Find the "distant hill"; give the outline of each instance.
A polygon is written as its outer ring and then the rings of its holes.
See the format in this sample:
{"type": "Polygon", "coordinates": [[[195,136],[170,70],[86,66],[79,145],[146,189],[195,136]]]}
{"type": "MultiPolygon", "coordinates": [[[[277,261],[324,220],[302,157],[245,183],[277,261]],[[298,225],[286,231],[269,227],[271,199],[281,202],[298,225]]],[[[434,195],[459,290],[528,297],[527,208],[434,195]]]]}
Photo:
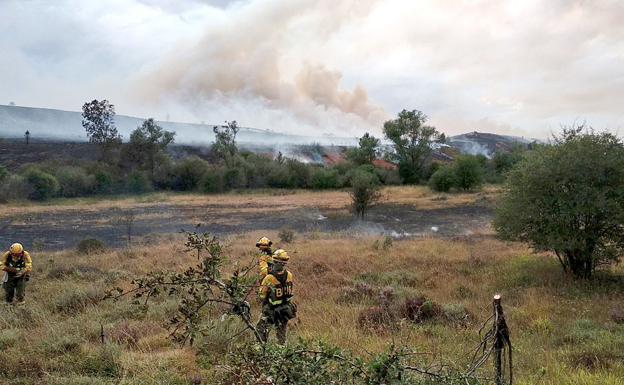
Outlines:
{"type": "MultiPolygon", "coordinates": [[[[87,139],[81,123],[82,117],[80,112],[59,110],[55,109],[0,105],[0,137],[11,138],[22,138],[26,130],[30,131],[33,139],[56,140],[83,142],[87,139]]],[[[307,136],[287,134],[268,130],[245,127],[242,127],[236,139],[241,143],[256,144],[261,143],[284,144],[305,144],[320,143],[326,145],[354,145],[358,142],[356,138],[328,136],[307,136]]],[[[157,121],[159,125],[167,130],[176,132],[176,142],[182,144],[207,145],[214,141],[213,124],[201,124],[157,121]]],[[[131,132],[143,122],[143,118],[120,115],[115,115],[115,123],[120,133],[124,138],[128,138],[131,132]]]]}
{"type": "Polygon", "coordinates": [[[447,142],[450,146],[456,149],[461,153],[466,154],[478,155],[479,154],[484,155],[489,158],[497,152],[510,152],[515,145],[527,146],[531,143],[538,142],[538,140],[521,137],[501,135],[489,133],[475,132],[463,134],[450,137],[447,142]]]}

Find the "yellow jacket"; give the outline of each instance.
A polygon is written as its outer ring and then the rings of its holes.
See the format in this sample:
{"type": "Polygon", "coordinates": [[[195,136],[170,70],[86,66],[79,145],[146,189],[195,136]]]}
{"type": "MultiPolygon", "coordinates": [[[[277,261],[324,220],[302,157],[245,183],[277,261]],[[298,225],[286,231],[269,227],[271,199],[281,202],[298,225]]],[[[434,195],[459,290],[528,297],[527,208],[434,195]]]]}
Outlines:
{"type": "Polygon", "coordinates": [[[7,269],[11,267],[23,269],[25,273],[32,271],[32,260],[29,253],[27,251],[23,251],[23,261],[19,261],[21,257],[16,257],[11,255],[10,251],[6,251],[0,258],[0,270],[7,271],[7,269]]]}
{"type": "Polygon", "coordinates": [[[285,271],[280,274],[275,273],[266,275],[261,284],[259,291],[259,296],[261,300],[272,305],[278,305],[289,299],[293,294],[292,288],[293,284],[293,275],[289,271],[285,271]],[[286,279],[283,284],[279,279],[282,278],[284,274],[287,274],[286,279]]]}
{"type": "Polygon", "coordinates": [[[259,256],[259,260],[258,264],[260,275],[262,279],[268,275],[269,271],[269,264],[272,264],[273,260],[269,250],[269,254],[262,252],[259,256]]]}

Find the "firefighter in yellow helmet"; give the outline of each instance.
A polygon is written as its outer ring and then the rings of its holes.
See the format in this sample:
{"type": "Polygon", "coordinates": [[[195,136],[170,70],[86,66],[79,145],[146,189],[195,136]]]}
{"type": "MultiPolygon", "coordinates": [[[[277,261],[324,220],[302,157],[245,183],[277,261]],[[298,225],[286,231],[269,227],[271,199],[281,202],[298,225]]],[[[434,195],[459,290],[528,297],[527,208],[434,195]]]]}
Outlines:
{"type": "Polygon", "coordinates": [[[285,250],[279,249],[273,255],[273,263],[272,270],[263,280],[259,290],[259,296],[263,303],[261,318],[257,325],[258,332],[263,342],[267,341],[269,334],[269,330],[271,326],[276,328],[277,337],[279,344],[285,344],[286,340],[287,328],[288,321],[296,316],[296,306],[291,300],[293,293],[293,275],[286,268],[289,257],[285,250]]]}
{"type": "Polygon", "coordinates": [[[272,256],[273,252],[271,247],[273,242],[267,237],[261,237],[256,244],[256,246],[260,252],[258,265],[261,278],[262,279],[270,272],[273,261],[272,256]]]}
{"type": "Polygon", "coordinates": [[[9,250],[0,257],[0,269],[5,272],[2,280],[5,291],[5,299],[7,303],[12,303],[15,296],[18,304],[24,303],[26,281],[28,281],[32,270],[32,260],[28,252],[24,250],[23,246],[19,243],[14,243],[9,250]]]}

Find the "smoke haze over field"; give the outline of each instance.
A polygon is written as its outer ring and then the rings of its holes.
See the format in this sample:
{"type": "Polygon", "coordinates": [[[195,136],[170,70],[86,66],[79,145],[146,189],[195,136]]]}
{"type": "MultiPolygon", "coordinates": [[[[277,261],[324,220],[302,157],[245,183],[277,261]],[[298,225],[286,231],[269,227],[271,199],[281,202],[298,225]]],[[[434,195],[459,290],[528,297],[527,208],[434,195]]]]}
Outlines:
{"type": "Polygon", "coordinates": [[[78,110],[84,101],[106,97],[116,105],[118,113],[136,116],[152,116],[161,120],[216,123],[235,119],[243,125],[301,134],[358,135],[368,130],[379,134],[382,122],[404,108],[421,110],[431,117],[431,123],[450,135],[474,130],[545,138],[562,124],[585,120],[596,128],[619,129],[624,123],[621,102],[624,80],[624,3],[610,0],[582,1],[507,1],[293,0],[232,1],[220,0],[113,0],[105,2],[3,0],[0,5],[0,105],[12,101],[19,105],[78,110]]]}

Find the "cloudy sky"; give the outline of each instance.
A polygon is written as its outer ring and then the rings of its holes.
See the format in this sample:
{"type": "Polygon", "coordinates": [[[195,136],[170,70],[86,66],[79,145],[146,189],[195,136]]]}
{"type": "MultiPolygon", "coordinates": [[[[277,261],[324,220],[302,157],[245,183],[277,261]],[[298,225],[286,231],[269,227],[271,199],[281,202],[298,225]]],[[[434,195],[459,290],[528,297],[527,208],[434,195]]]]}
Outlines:
{"type": "Polygon", "coordinates": [[[167,120],[216,123],[236,119],[243,125],[296,133],[332,133],[336,135],[354,135],[369,131],[379,133],[383,122],[404,108],[423,110],[430,118],[430,123],[450,134],[476,130],[544,138],[563,125],[586,121],[596,128],[624,133],[624,2],[612,0],[483,1],[350,0],[117,0],[95,1],[63,0],[0,0],[0,103],[78,110],[84,101],[104,97],[115,103],[118,113],[167,120]]]}

